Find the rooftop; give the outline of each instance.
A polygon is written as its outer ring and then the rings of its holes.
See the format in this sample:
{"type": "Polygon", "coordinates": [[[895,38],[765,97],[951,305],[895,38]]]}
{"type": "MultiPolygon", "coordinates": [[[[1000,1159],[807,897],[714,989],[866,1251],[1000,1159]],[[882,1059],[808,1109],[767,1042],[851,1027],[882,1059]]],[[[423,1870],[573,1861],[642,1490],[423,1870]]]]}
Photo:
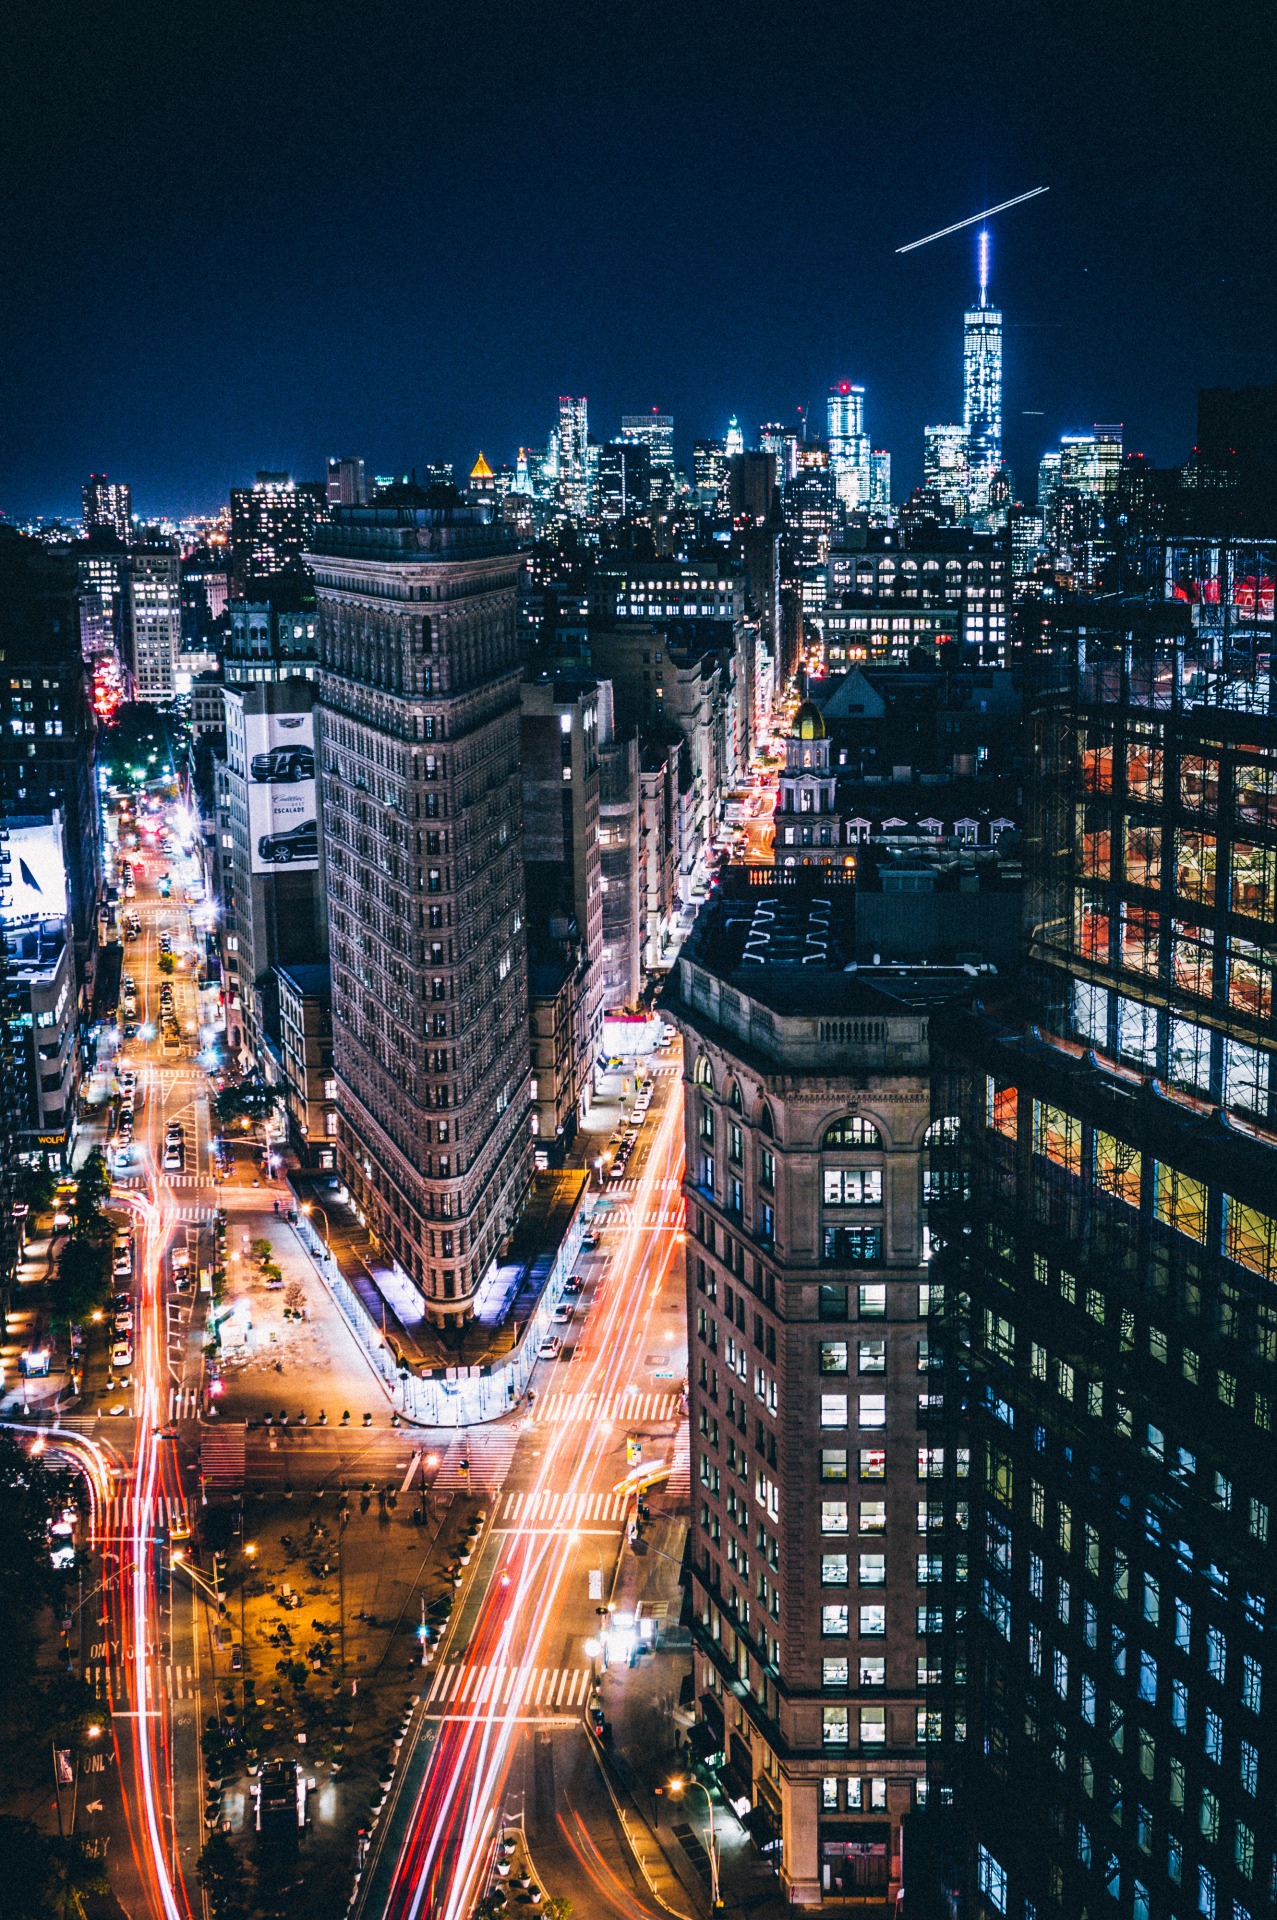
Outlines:
{"type": "Polygon", "coordinates": [[[321,998],[330,996],[331,990],[330,968],[327,963],[278,965],[275,971],[303,997],[321,998]]]}
{"type": "Polygon", "coordinates": [[[738,993],[783,1015],[809,1016],[883,1013],[922,1008],[970,992],[981,977],[989,978],[996,971],[943,954],[935,960],[863,964],[856,959],[856,888],[853,880],[830,877],[826,869],[736,865],[722,869],[722,884],[700,913],[682,953],[670,990],[683,1001],[704,1003],[701,976],[726,983],[738,993]]]}

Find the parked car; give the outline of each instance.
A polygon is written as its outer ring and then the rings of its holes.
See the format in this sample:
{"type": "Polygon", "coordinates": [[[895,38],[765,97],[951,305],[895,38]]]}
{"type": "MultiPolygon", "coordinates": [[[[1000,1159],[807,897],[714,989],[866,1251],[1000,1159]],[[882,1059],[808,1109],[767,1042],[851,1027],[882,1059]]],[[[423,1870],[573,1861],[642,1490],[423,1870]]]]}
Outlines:
{"type": "Polygon", "coordinates": [[[184,1163],[184,1145],[179,1141],[166,1144],[163,1160],[163,1167],[165,1171],[181,1171],[184,1163]]]}
{"type": "Polygon", "coordinates": [[[318,849],[317,822],[311,819],[280,834],[260,836],[258,843],[258,855],[262,860],[281,864],[304,859],[317,860],[318,849]]]}
{"type": "Polygon", "coordinates": [[[569,1304],[561,1303],[554,1308],[552,1317],[555,1324],[566,1325],[572,1320],[574,1308],[569,1304]]]}
{"type": "Polygon", "coordinates": [[[269,751],[252,756],[251,771],[253,779],[260,782],[297,782],[315,778],[315,760],[313,751],[309,746],[298,744],[272,747],[269,751]]]}
{"type": "Polygon", "coordinates": [[[133,1365],[133,1351],[130,1339],[121,1338],[114,1343],[111,1350],[111,1364],[113,1368],[127,1369],[133,1365]]]}
{"type": "Polygon", "coordinates": [[[131,1334],[134,1326],[134,1316],[132,1302],[127,1306],[116,1310],[113,1316],[113,1324],[115,1335],[120,1336],[131,1334]]]}
{"type": "Polygon", "coordinates": [[[538,1358],[542,1360],[556,1360],[561,1350],[561,1342],[557,1336],[547,1336],[540,1344],[538,1351],[538,1358]]]}
{"type": "Polygon", "coordinates": [[[588,1229],[582,1234],[582,1248],[591,1252],[600,1246],[600,1235],[598,1231],[593,1229],[588,1229]]]}

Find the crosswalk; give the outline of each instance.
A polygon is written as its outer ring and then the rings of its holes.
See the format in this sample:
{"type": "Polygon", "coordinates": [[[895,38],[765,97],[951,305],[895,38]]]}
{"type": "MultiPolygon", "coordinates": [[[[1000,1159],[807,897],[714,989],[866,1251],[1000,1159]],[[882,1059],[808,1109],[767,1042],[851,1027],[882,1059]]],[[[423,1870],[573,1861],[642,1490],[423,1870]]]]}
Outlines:
{"type": "Polygon", "coordinates": [[[557,1424],[602,1418],[639,1424],[673,1421],[681,1417],[681,1394],[667,1391],[613,1393],[602,1400],[596,1393],[582,1391],[550,1390],[537,1401],[532,1418],[535,1424],[557,1424]]]}
{"type": "MultiPolygon", "coordinates": [[[[608,1180],[604,1195],[613,1194],[627,1195],[636,1192],[640,1184],[640,1176],[624,1176],[608,1180]]],[[[650,1190],[653,1194],[665,1197],[682,1197],[682,1184],[680,1179],[667,1175],[661,1181],[652,1183],[650,1190]]]]}
{"type": "MultiPolygon", "coordinates": [[[[107,1534],[131,1534],[141,1520],[143,1503],[140,1495],[126,1491],[113,1494],[107,1503],[104,1516],[104,1527],[107,1534]]],[[[151,1519],[153,1527],[167,1529],[171,1531],[190,1531],[190,1515],[184,1499],[180,1497],[157,1495],[151,1503],[151,1519]]]]}
{"type": "Polygon", "coordinates": [[[688,1422],[682,1421],[676,1433],[670,1476],[667,1485],[670,1496],[677,1499],[690,1501],[691,1492],[690,1473],[690,1430],[688,1422]]]}
{"type": "Polygon", "coordinates": [[[198,1409],[198,1394],[195,1389],[188,1387],[181,1388],[171,1387],[169,1391],[169,1409],[168,1418],[170,1422],[194,1418],[198,1409]]]}
{"type": "Polygon", "coordinates": [[[615,1203],[609,1217],[603,1224],[617,1227],[637,1225],[655,1228],[681,1229],[684,1224],[684,1210],[682,1202],[665,1203],[657,1207],[647,1207],[636,1218],[632,1203],[622,1198],[615,1203]]]}
{"type": "Polygon", "coordinates": [[[547,1489],[530,1495],[525,1491],[508,1494],[499,1516],[500,1523],[519,1523],[523,1525],[580,1525],[589,1522],[620,1522],[624,1516],[628,1495],[614,1492],[586,1494],[570,1490],[562,1492],[547,1489]]]}
{"type": "Polygon", "coordinates": [[[428,1714],[438,1715],[449,1709],[516,1708],[542,1713],[584,1707],[592,1686],[590,1667],[556,1668],[495,1664],[470,1667],[460,1662],[446,1664],[436,1675],[425,1705],[428,1714]]]}
{"type": "Polygon", "coordinates": [[[189,1204],[177,1206],[176,1217],[179,1222],[185,1224],[205,1225],[211,1222],[214,1216],[214,1210],[209,1206],[197,1203],[189,1204]]]}
{"type": "MultiPolygon", "coordinates": [[[[97,1698],[118,1700],[128,1698],[132,1676],[130,1670],[117,1663],[85,1665],[84,1678],[97,1698]]],[[[183,1700],[195,1697],[194,1670],[192,1665],[166,1665],[163,1669],[165,1692],[170,1700],[183,1700]]],[[[148,1697],[154,1699],[155,1690],[149,1664],[147,1668],[148,1697]]]]}
{"type": "Polygon", "coordinates": [[[513,1426],[488,1428],[473,1428],[450,1442],[441,1457],[439,1467],[431,1484],[439,1491],[470,1489],[492,1491],[499,1487],[509,1472],[518,1442],[518,1432],[513,1426]]]}

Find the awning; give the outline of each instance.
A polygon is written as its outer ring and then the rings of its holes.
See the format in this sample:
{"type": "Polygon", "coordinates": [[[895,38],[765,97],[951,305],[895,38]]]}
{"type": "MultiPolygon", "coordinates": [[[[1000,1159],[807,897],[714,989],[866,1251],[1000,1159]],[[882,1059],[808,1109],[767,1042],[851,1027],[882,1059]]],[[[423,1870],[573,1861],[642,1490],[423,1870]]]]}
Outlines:
{"type": "Polygon", "coordinates": [[[719,1751],[721,1747],[721,1736],[703,1720],[692,1725],[688,1732],[687,1745],[695,1760],[704,1761],[712,1753],[719,1751]]]}

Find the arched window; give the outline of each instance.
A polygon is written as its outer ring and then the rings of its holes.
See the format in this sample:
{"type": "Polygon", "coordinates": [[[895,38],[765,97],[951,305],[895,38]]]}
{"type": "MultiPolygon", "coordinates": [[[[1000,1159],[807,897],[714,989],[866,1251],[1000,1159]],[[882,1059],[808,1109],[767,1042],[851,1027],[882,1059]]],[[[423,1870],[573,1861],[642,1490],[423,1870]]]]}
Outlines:
{"type": "Polygon", "coordinates": [[[733,1082],[730,1097],[730,1105],[733,1110],[738,1112],[742,1111],[742,1101],[738,1082],[733,1082]]]}
{"type": "Polygon", "coordinates": [[[758,1123],[760,1132],[767,1138],[774,1138],[774,1128],[769,1107],[765,1103],[761,1110],[758,1123]]]}
{"type": "Polygon", "coordinates": [[[878,1131],[872,1123],[860,1117],[848,1117],[833,1123],[826,1131],[822,1141],[822,1149],[833,1149],[876,1147],[881,1146],[881,1139],[878,1131]]]}
{"type": "Polygon", "coordinates": [[[923,1147],[950,1147],[958,1144],[960,1125],[959,1116],[951,1115],[934,1120],[926,1131],[923,1142],[923,1147]]]}
{"type": "Polygon", "coordinates": [[[714,1086],[713,1075],[707,1057],[701,1054],[697,1060],[694,1070],[693,1078],[696,1085],[707,1087],[712,1091],[714,1086]]]}

